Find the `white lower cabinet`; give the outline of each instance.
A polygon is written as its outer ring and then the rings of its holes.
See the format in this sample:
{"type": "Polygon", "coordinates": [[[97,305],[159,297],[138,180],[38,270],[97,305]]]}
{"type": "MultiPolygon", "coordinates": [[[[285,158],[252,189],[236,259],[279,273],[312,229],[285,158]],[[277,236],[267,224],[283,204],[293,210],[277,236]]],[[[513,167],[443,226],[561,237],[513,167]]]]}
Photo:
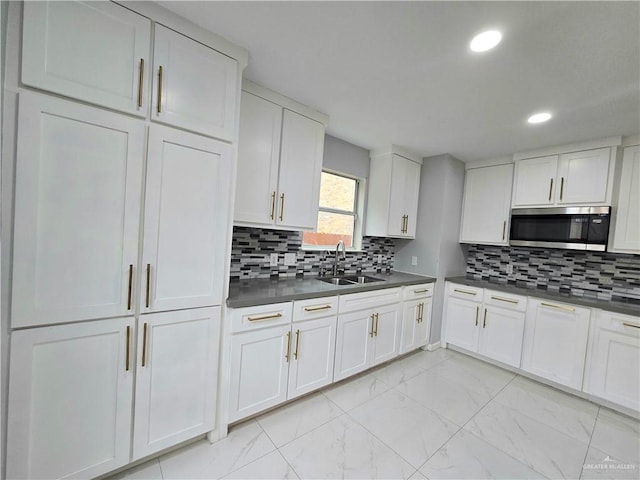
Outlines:
{"type": "Polygon", "coordinates": [[[533,374],[553,381],[566,386],[580,390],[582,386],[590,316],[590,309],[551,301],[529,298],[529,305],[527,310],[522,359],[522,369],[533,374]]]}
{"type": "Polygon", "coordinates": [[[37,328],[12,332],[11,340],[11,360],[6,478],[93,478],[129,463],[131,428],[131,411],[135,362],[132,349],[134,317],[124,317],[66,325],[37,328]]]}
{"type": "Polygon", "coordinates": [[[452,344],[511,366],[520,367],[522,344],[525,320],[526,297],[487,290],[449,284],[447,289],[446,310],[446,342],[452,344]],[[467,300],[461,296],[473,296],[475,301],[467,300]]]}
{"type": "Polygon", "coordinates": [[[334,376],[334,382],[396,357],[399,353],[401,328],[402,307],[400,302],[401,296],[401,288],[396,288],[345,295],[340,297],[340,313],[338,320],[334,376]],[[360,307],[366,307],[362,310],[348,311],[360,307]]]}
{"type": "Polygon", "coordinates": [[[584,392],[591,394],[640,412],[640,318],[632,316],[597,310],[592,321],[590,335],[584,383],[584,392]]]}
{"type": "Polygon", "coordinates": [[[218,343],[220,327],[220,307],[213,307],[142,315],[138,323],[137,350],[133,450],[133,461],[214,429],[215,421],[218,361],[218,350],[212,347],[218,343]]]}
{"type": "Polygon", "coordinates": [[[299,302],[235,309],[231,311],[232,323],[239,332],[231,335],[231,377],[229,397],[229,421],[233,422],[254,414],[283,402],[330,384],[333,380],[333,368],[336,332],[337,296],[299,302]],[[254,325],[242,324],[242,319],[258,322],[254,325]]]}
{"type": "Polygon", "coordinates": [[[399,353],[402,354],[426,345],[429,339],[431,319],[433,284],[420,285],[405,287],[402,319],[403,323],[402,330],[400,349],[399,353]]]}

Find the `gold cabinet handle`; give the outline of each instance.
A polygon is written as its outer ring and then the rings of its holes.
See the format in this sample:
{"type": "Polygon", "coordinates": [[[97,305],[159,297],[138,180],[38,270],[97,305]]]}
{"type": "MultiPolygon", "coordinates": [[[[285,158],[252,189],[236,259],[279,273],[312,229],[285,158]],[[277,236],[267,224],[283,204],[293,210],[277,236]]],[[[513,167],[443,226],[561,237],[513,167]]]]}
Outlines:
{"type": "Polygon", "coordinates": [[[132,308],[132,295],[133,273],[133,266],[131,263],[129,266],[128,285],[127,310],[131,310],[132,308]]]}
{"type": "Polygon", "coordinates": [[[625,322],[623,322],[623,326],[639,329],[640,329],[640,325],[633,324],[625,322]]]}
{"type": "Polygon", "coordinates": [[[131,338],[130,331],[131,326],[127,326],[126,329],[126,342],[125,363],[125,370],[129,372],[130,366],[130,336],[131,338]]]}
{"type": "Polygon", "coordinates": [[[486,326],[487,310],[487,308],[485,308],[484,315],[483,324],[483,328],[487,327],[486,326]]]}
{"type": "Polygon", "coordinates": [[[563,193],[564,181],[564,177],[561,177],[561,182],[560,197],[560,201],[564,200],[563,199],[563,193]]]}
{"type": "Polygon", "coordinates": [[[279,220],[283,222],[284,205],[285,194],[283,192],[280,196],[280,211],[279,220]]]}
{"type": "Polygon", "coordinates": [[[423,321],[424,308],[424,304],[422,301],[419,305],[419,322],[417,323],[422,323],[423,321]]]}
{"type": "Polygon", "coordinates": [[[493,296],[491,296],[491,299],[499,301],[508,302],[508,303],[517,304],[520,302],[518,301],[509,299],[501,297],[493,296]]]}
{"type": "Polygon", "coordinates": [[[377,336],[378,334],[378,326],[379,314],[377,313],[375,313],[375,326],[374,335],[377,336]]]}
{"type": "Polygon", "coordinates": [[[420,289],[418,290],[414,290],[414,294],[417,294],[424,293],[428,292],[428,289],[420,289]]]}
{"type": "Polygon", "coordinates": [[[286,350],[285,359],[287,363],[289,362],[290,354],[290,336],[291,336],[290,332],[287,332],[286,337],[286,350]]]}
{"type": "Polygon", "coordinates": [[[559,305],[552,304],[543,302],[541,302],[541,305],[544,306],[562,310],[567,311],[574,312],[575,310],[575,308],[559,305]]]}
{"type": "Polygon", "coordinates": [[[150,264],[147,264],[146,273],[146,285],[145,300],[145,304],[146,308],[149,308],[150,304],[150,264]]]}
{"type": "Polygon", "coordinates": [[[298,359],[299,343],[300,335],[300,331],[299,328],[296,332],[295,339],[296,343],[294,351],[294,359],[296,360],[298,359]]]}
{"type": "Polygon", "coordinates": [[[261,316],[251,316],[247,317],[248,321],[257,321],[270,319],[279,318],[283,316],[282,313],[275,313],[277,314],[272,314],[261,316]]]}
{"type": "Polygon", "coordinates": [[[271,195],[271,202],[270,219],[273,220],[274,220],[275,210],[275,205],[276,193],[274,190],[271,195]]]}
{"type": "Polygon", "coordinates": [[[409,216],[408,214],[404,216],[406,217],[405,224],[405,228],[404,233],[408,233],[408,226],[409,216]]]}
{"type": "Polygon", "coordinates": [[[144,72],[144,60],[145,59],[141,58],[139,64],[139,76],[138,81],[139,79],[138,98],[138,107],[141,108],[143,104],[143,94],[144,72]]]}
{"type": "Polygon", "coordinates": [[[454,288],[454,292],[466,294],[475,296],[478,293],[474,292],[471,292],[463,290],[455,289],[454,288]]]}
{"type": "Polygon", "coordinates": [[[550,179],[550,184],[549,191],[548,200],[551,201],[552,197],[553,181],[553,178],[550,179]]]}
{"type": "Polygon", "coordinates": [[[148,324],[145,322],[143,326],[143,336],[142,351],[142,355],[141,366],[144,367],[146,366],[147,346],[147,342],[148,324]]]}
{"type": "Polygon", "coordinates": [[[375,314],[372,313],[370,316],[371,322],[371,329],[369,333],[370,337],[373,337],[374,335],[374,330],[375,314]]]}
{"type": "Polygon", "coordinates": [[[308,312],[312,312],[330,309],[333,307],[330,305],[324,305],[322,306],[304,307],[304,310],[308,312]]]}
{"type": "Polygon", "coordinates": [[[479,308],[479,306],[477,306],[476,309],[475,326],[478,326],[479,308]]]}
{"type": "Polygon", "coordinates": [[[505,240],[506,228],[506,221],[507,220],[503,221],[502,238],[503,242],[505,240]]]}
{"type": "Polygon", "coordinates": [[[163,77],[163,67],[159,65],[158,74],[158,85],[157,106],[157,113],[160,114],[162,110],[161,103],[162,105],[162,99],[163,77]]]}

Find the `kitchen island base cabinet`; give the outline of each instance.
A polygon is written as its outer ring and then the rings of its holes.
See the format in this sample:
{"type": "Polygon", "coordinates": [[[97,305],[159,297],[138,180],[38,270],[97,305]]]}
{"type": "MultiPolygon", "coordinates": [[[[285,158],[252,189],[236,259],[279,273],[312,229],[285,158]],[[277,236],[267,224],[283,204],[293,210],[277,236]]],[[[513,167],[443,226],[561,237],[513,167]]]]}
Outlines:
{"type": "Polygon", "coordinates": [[[592,323],[589,342],[589,353],[587,357],[584,386],[585,392],[640,412],[640,319],[636,317],[598,310],[592,323]]]}
{"type": "Polygon", "coordinates": [[[133,317],[111,319],[17,331],[11,335],[11,365],[9,395],[9,412],[7,455],[7,478],[94,478],[129,463],[135,358],[133,353],[134,321],[133,317]]]}
{"type": "Polygon", "coordinates": [[[134,418],[133,461],[214,429],[215,420],[218,361],[218,348],[220,325],[220,307],[212,307],[142,315],[139,321],[137,341],[136,392],[134,418]]]}
{"type": "Polygon", "coordinates": [[[582,388],[590,315],[590,309],[532,298],[530,298],[527,309],[522,358],[522,369],[530,373],[578,390],[582,388]]]}

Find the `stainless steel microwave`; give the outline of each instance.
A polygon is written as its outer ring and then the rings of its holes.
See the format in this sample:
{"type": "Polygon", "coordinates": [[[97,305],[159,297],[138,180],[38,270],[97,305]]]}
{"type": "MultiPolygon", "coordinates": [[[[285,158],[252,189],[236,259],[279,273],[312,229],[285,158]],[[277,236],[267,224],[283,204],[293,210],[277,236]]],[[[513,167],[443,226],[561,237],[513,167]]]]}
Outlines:
{"type": "Polygon", "coordinates": [[[558,208],[512,209],[509,245],[595,251],[606,251],[608,239],[610,219],[610,207],[565,207],[558,208]]]}

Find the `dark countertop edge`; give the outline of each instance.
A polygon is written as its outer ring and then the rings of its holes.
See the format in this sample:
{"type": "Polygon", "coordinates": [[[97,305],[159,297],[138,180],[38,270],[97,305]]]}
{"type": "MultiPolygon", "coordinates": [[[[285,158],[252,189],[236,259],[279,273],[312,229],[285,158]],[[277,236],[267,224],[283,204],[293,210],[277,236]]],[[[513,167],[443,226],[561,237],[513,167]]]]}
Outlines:
{"type": "Polygon", "coordinates": [[[280,280],[261,279],[251,280],[244,280],[245,284],[252,283],[267,285],[277,288],[277,283],[284,285],[293,283],[304,282],[308,291],[266,296],[258,292],[254,297],[249,293],[240,294],[239,298],[231,298],[231,292],[233,288],[233,281],[230,287],[230,296],[226,301],[227,308],[239,308],[310,299],[365,292],[397,287],[436,282],[436,278],[401,272],[383,273],[372,273],[365,272],[366,275],[377,277],[391,277],[383,282],[366,284],[336,286],[320,281],[318,277],[299,279],[291,277],[280,280]]]}
{"type": "Polygon", "coordinates": [[[612,300],[601,300],[587,297],[583,297],[532,288],[522,287],[510,284],[495,283],[487,280],[478,280],[462,276],[456,277],[446,277],[445,281],[463,285],[494,290],[536,298],[558,301],[591,308],[596,308],[616,313],[639,317],[640,315],[640,305],[612,300]]]}

